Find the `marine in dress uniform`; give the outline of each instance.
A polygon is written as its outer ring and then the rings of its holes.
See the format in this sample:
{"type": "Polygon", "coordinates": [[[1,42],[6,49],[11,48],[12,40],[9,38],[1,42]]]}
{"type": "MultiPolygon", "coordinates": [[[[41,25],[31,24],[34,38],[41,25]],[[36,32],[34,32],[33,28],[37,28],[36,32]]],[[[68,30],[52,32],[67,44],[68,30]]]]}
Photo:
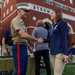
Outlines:
{"type": "Polygon", "coordinates": [[[38,40],[38,39],[32,36],[31,36],[27,33],[27,29],[26,26],[25,26],[23,21],[22,18],[25,17],[27,12],[29,12],[29,4],[27,3],[20,3],[16,5],[17,7],[17,15],[11,22],[11,29],[13,44],[12,50],[13,54],[13,57],[14,61],[15,71],[14,75],[26,75],[27,67],[28,58],[27,49],[27,42],[28,44],[27,40],[32,40],[37,42],[38,40]]]}

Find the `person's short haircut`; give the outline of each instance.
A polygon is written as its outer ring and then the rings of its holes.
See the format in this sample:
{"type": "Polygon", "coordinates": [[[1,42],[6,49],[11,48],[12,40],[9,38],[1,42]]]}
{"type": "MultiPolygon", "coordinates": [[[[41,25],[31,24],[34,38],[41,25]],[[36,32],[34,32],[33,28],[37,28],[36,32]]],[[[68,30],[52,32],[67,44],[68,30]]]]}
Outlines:
{"type": "Polygon", "coordinates": [[[56,13],[56,21],[61,20],[59,19],[63,19],[62,11],[60,9],[56,8],[52,10],[56,13]]]}
{"type": "Polygon", "coordinates": [[[37,28],[39,26],[41,26],[45,27],[45,25],[42,20],[38,20],[36,23],[37,28]]]}
{"type": "Polygon", "coordinates": [[[73,45],[72,46],[75,44],[75,42],[71,44],[73,45]]]}

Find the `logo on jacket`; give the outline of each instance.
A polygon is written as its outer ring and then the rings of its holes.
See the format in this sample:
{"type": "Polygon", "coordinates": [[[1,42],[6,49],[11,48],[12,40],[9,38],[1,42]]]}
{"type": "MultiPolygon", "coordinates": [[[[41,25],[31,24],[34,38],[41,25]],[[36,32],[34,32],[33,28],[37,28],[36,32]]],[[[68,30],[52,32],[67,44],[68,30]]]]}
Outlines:
{"type": "Polygon", "coordinates": [[[55,25],[54,29],[57,29],[57,26],[59,25],[55,25]]]}

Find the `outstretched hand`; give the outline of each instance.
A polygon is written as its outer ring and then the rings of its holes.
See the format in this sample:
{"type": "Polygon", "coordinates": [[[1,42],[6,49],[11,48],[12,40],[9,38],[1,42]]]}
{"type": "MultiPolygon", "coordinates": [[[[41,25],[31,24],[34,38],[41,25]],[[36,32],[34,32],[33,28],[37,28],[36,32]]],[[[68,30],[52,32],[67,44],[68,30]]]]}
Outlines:
{"type": "Polygon", "coordinates": [[[38,41],[39,44],[41,44],[45,41],[41,38],[39,38],[38,41]]]}

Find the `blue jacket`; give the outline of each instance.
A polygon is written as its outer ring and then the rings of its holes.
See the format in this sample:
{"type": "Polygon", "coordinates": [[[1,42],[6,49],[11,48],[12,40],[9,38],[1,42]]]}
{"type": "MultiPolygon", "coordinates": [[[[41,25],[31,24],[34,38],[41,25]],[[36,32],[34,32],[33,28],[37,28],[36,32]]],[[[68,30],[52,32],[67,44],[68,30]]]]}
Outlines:
{"type": "Polygon", "coordinates": [[[69,49],[69,54],[75,55],[75,48],[71,47],[73,48],[69,49]]]}
{"type": "Polygon", "coordinates": [[[68,55],[68,27],[67,22],[63,21],[65,20],[60,20],[54,25],[53,23],[50,27],[50,38],[46,39],[44,39],[44,41],[45,43],[50,42],[50,53],[52,54],[56,54],[63,53],[64,55],[68,55]]]}
{"type": "Polygon", "coordinates": [[[3,37],[5,38],[5,43],[8,45],[13,45],[12,39],[11,30],[9,29],[7,29],[4,33],[3,37]]]}

